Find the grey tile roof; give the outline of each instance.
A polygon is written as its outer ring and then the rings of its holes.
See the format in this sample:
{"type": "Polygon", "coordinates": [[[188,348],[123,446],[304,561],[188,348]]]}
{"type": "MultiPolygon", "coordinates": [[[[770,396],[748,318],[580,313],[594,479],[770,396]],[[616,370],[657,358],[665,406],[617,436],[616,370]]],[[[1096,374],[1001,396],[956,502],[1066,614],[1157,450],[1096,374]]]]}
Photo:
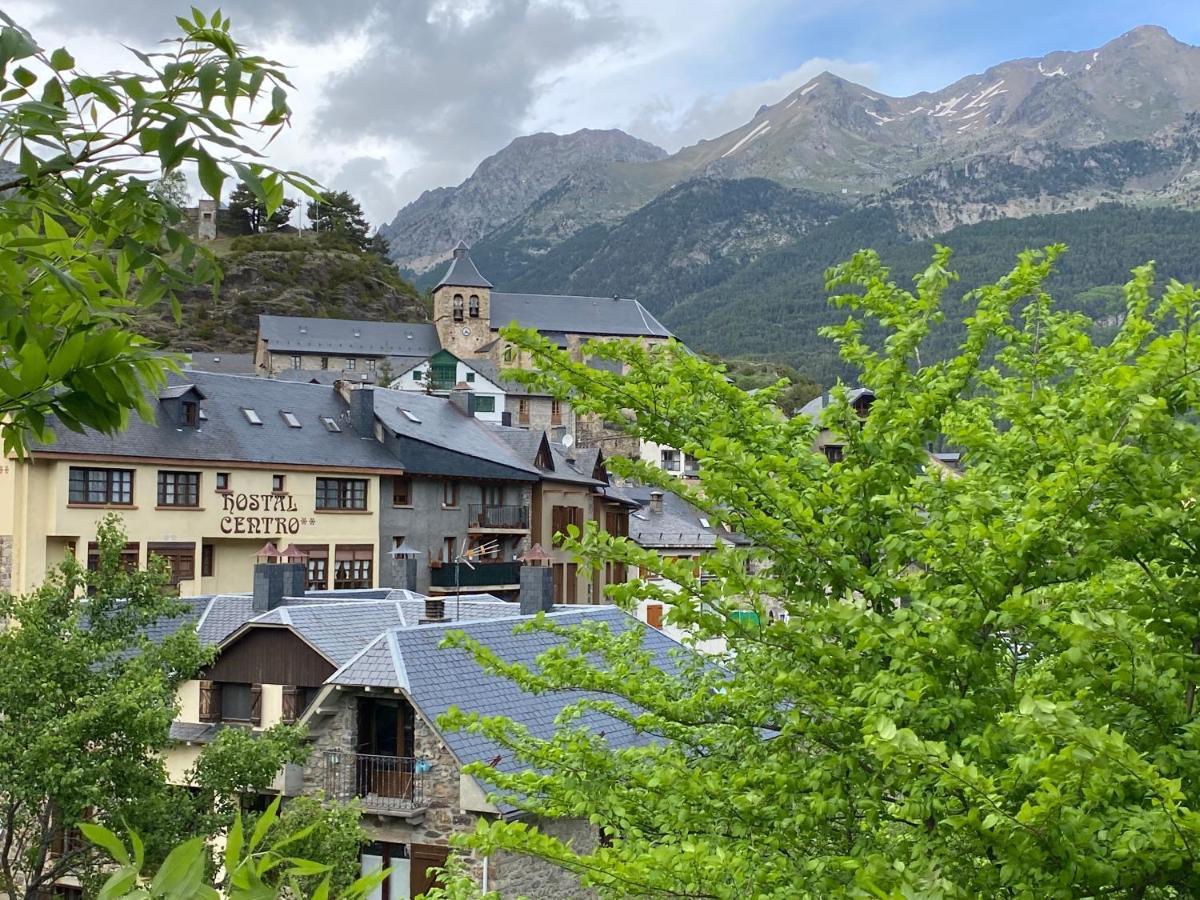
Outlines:
{"type": "Polygon", "coordinates": [[[204,743],[212,742],[225,726],[218,723],[194,723],[173,721],[168,732],[170,740],[181,742],[204,743]]]}
{"type": "Polygon", "coordinates": [[[744,536],[726,531],[722,527],[703,524],[704,513],[674,493],[664,492],[661,512],[653,512],[650,506],[650,492],[658,489],[643,485],[621,485],[610,489],[614,495],[638,503],[640,508],[631,513],[629,521],[629,538],[639,545],[649,549],[686,549],[700,551],[714,548],[718,541],[726,544],[745,545],[750,543],[744,536]]]}
{"type": "MultiPolygon", "coordinates": [[[[439,647],[448,629],[460,629],[492,650],[504,661],[534,666],[537,656],[562,642],[558,636],[542,631],[514,633],[514,622],[496,620],[395,630],[389,634],[395,643],[363,655],[362,674],[377,679],[378,686],[400,686],[401,677],[408,679],[406,690],[415,705],[433,723],[452,707],[485,715],[505,715],[527,728],[535,737],[548,738],[554,734],[556,720],[564,706],[595,695],[575,690],[537,695],[526,692],[509,679],[485,673],[468,652],[439,647]]],[[[643,645],[663,668],[674,670],[672,654],[683,651],[679,644],[613,606],[560,609],[547,615],[564,627],[590,621],[603,621],[617,634],[633,627],[642,631],[643,645]]],[[[481,735],[449,731],[442,736],[461,763],[499,759],[496,768],[512,772],[525,767],[503,749],[481,735]]],[[[576,723],[603,735],[611,747],[619,749],[647,741],[627,726],[604,714],[588,711],[576,723]]]]}
{"type": "Polygon", "coordinates": [[[393,455],[377,441],[364,441],[349,427],[345,403],[333,388],[252,377],[189,372],[182,376],[171,376],[171,385],[194,384],[206,398],[200,405],[205,416],[196,427],[184,427],[172,420],[163,405],[153,400],[156,410],[155,422],[146,422],[135,416],[123,432],[110,436],[90,430],[78,433],[59,427],[55,444],[35,446],[34,453],[71,454],[235,462],[279,463],[318,468],[346,467],[391,470],[401,468],[393,455]],[[291,429],[279,414],[285,410],[294,412],[303,427],[291,429]],[[326,415],[341,422],[341,432],[329,432],[320,421],[326,415]],[[251,425],[241,409],[253,408],[263,424],[251,425]]]}
{"type": "Polygon", "coordinates": [[[535,480],[539,471],[497,437],[489,423],[467,415],[446,398],[411,392],[376,388],[374,393],[375,415],[398,439],[398,457],[406,471],[417,474],[535,480]],[[413,421],[404,411],[405,409],[420,421],[413,421]]]}
{"type": "Polygon", "coordinates": [[[295,383],[298,382],[331,386],[339,381],[346,380],[370,384],[375,384],[375,373],[365,371],[334,369],[325,370],[301,369],[283,369],[270,376],[271,379],[295,383]]]}
{"type": "Polygon", "coordinates": [[[197,624],[198,635],[202,644],[209,645],[217,645],[254,615],[252,597],[248,594],[226,594],[213,597],[197,624]]]}
{"type": "Polygon", "coordinates": [[[253,353],[192,353],[183,366],[184,369],[219,374],[254,375],[256,371],[253,353]]]}
{"type": "Polygon", "coordinates": [[[492,291],[491,296],[491,327],[497,329],[515,321],[524,327],[536,329],[551,340],[550,331],[602,336],[646,336],[669,337],[672,333],[636,300],[624,299],[507,293],[492,291]]]}
{"type": "Polygon", "coordinates": [[[451,265],[437,285],[435,289],[443,286],[462,287],[491,288],[492,284],[480,274],[469,254],[469,247],[461,239],[454,249],[451,265]]]}
{"type": "MultiPolygon", "coordinates": [[[[818,419],[820,415],[829,404],[833,401],[830,392],[826,391],[806,403],[798,412],[797,415],[802,415],[814,420],[818,419]]],[[[852,403],[864,394],[875,395],[872,391],[865,387],[847,388],[847,400],[852,403]]]]}
{"type": "Polygon", "coordinates": [[[441,347],[435,326],[429,323],[377,322],[372,321],[267,315],[259,315],[259,337],[266,341],[268,350],[273,353],[301,352],[346,355],[415,357],[425,358],[437,352],[441,347]]]}
{"type": "MultiPolygon", "coordinates": [[[[572,454],[562,444],[548,441],[554,464],[553,469],[537,467],[544,479],[598,487],[605,483],[592,477],[599,451],[595,448],[587,449],[575,448],[572,454]]],[[[490,423],[493,433],[530,464],[534,464],[542,442],[547,437],[545,432],[490,423]]]]}

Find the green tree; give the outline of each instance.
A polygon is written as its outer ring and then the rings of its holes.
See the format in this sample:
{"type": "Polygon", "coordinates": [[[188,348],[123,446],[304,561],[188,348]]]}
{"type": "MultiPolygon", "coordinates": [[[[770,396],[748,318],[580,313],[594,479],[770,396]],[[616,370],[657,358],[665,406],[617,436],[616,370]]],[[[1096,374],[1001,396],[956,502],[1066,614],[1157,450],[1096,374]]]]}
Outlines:
{"type": "Polygon", "coordinates": [[[273,135],[289,121],[285,77],[275,62],[245,52],[231,37],[228,20],[194,11],[191,19],[178,19],[183,34],[152,55],[135,51],[137,70],[95,75],[78,66],[65,48],[47,52],[8,16],[0,12],[0,77],[6,89],[0,96],[0,143],[17,158],[17,168],[0,175],[0,428],[4,451],[23,451],[28,435],[50,440],[49,416],[67,428],[91,427],[110,434],[120,430],[132,408],[149,415],[144,389],[161,383],[170,364],[131,325],[133,312],[169,300],[178,318],[177,290],[219,281],[213,258],[184,234],[181,211],[155,194],[155,183],[141,174],[149,164],[167,180],[183,165],[194,165],[205,192],[219,198],[227,170],[233,170],[274,211],[282,203],[285,183],[313,192],[310,180],[248,161],[260,155],[244,143],[243,132],[273,135]],[[238,117],[257,98],[262,116],[251,121],[238,117]]]}
{"type": "Polygon", "coordinates": [[[181,170],[177,169],[165,174],[155,182],[152,189],[155,196],[160,200],[181,209],[186,208],[191,205],[191,198],[185,175],[181,170]]]}
{"type": "Polygon", "coordinates": [[[361,870],[361,849],[371,841],[361,823],[361,809],[355,804],[328,804],[321,796],[302,796],[288,801],[267,833],[269,839],[280,841],[292,837],[287,845],[289,855],[322,862],[329,869],[320,878],[313,876],[301,882],[302,896],[311,896],[323,878],[328,877],[331,891],[337,896],[346,892],[359,877],[361,870]]]}
{"type": "Polygon", "coordinates": [[[239,182],[230,195],[227,208],[234,220],[241,219],[250,233],[257,233],[274,231],[288,224],[299,202],[289,198],[282,200],[276,209],[269,211],[266,204],[246,182],[239,182]]]}
{"type": "Polygon", "coordinates": [[[156,557],[146,571],[128,567],[122,558],[126,540],[114,516],[99,525],[97,569],[87,572],[72,558],[50,573],[44,585],[28,596],[0,595],[0,617],[10,625],[0,633],[0,794],[0,889],[11,898],[31,898],[68,873],[88,881],[99,861],[93,848],[63,840],[80,819],[134,825],[145,837],[154,860],[182,835],[215,833],[231,824],[234,810],[220,811],[211,802],[231,785],[258,792],[266,788],[281,765],[303,754],[300,737],[294,730],[269,735],[262,746],[231,754],[226,734],[205,749],[197,766],[196,793],[169,785],[161,756],[169,741],[169,728],[177,711],[175,690],[212,656],[200,646],[193,629],[184,628],[157,642],[146,638],[147,628],[182,611],[179,601],[168,595],[166,562],[156,557]]]}
{"type": "Polygon", "coordinates": [[[504,664],[459,633],[447,640],[534,691],[589,688],[607,699],[571,703],[551,740],[537,740],[509,722],[453,711],[442,724],[483,733],[530,765],[523,773],[468,766],[507,801],[536,815],[587,817],[612,839],[594,850],[570,846],[519,821],[483,822],[467,843],[484,854],[505,850],[541,855],[577,872],[605,896],[720,897],[1182,897],[1200,894],[1200,729],[1195,692],[1200,670],[1200,428],[1193,413],[1200,401],[1200,292],[1177,282],[1155,288],[1151,266],[1138,267],[1125,289],[1124,320],[1109,340],[1098,341],[1083,315],[1057,310],[1043,286],[1063,248],[1023,253],[1010,275],[970,291],[959,351],[944,362],[921,363],[919,347],[943,314],[940,298],[954,279],[946,249],[904,291],[870,251],[829,271],[828,283],[851,318],[825,332],[878,399],[861,419],[839,387],[822,423],[844,436],[845,460],[833,464],[811,451],[817,425],[781,416],[768,389],[750,397],[677,343],[649,349],[622,342],[596,344],[581,355],[624,361],[627,375],[587,367],[531,332],[506,334],[533,354],[541,370],[514,375],[642,437],[692,453],[702,464],[695,491],[644,464],[609,460],[614,470],[684,494],[713,520],[753,539],[753,550],[721,546],[702,561],[704,573],[596,530],[571,528],[567,545],[586,561],[618,560],[678,584],[638,580],[608,590],[623,605],[647,598],[670,604],[668,623],[728,643],[727,666],[663,671],[641,650],[636,630],[574,629],[533,668],[504,664]],[[600,733],[578,730],[574,713],[583,707],[604,710],[647,740],[615,751],[600,733]],[[955,473],[933,463],[924,448],[940,435],[962,450],[965,468],[955,473]],[[768,622],[762,598],[770,598],[786,621],[768,622]],[[756,606],[762,624],[731,613],[756,606]]]}
{"type": "Polygon", "coordinates": [[[366,249],[372,242],[369,233],[370,227],[357,200],[348,191],[324,191],[308,203],[307,215],[316,231],[324,233],[331,233],[347,239],[359,249],[366,249]]]}
{"type": "MultiPolygon", "coordinates": [[[[390,869],[345,882],[345,874],[332,865],[303,856],[305,849],[339,850],[344,842],[335,838],[330,844],[314,843],[316,822],[298,830],[290,830],[296,817],[280,816],[278,799],[255,821],[249,836],[245,833],[242,816],[238,814],[229,831],[222,856],[224,878],[215,886],[208,872],[206,849],[202,838],[194,838],[176,846],[156,873],[146,874],[144,843],[135,831],[131,833],[129,847],[111,830],[98,826],[84,826],[86,836],[97,847],[107,852],[116,867],[97,895],[99,900],[129,897],[144,900],[217,900],[221,895],[236,900],[262,900],[269,898],[311,897],[315,900],[362,900],[376,891],[390,869]]],[[[313,818],[309,809],[301,818],[313,818]]]]}

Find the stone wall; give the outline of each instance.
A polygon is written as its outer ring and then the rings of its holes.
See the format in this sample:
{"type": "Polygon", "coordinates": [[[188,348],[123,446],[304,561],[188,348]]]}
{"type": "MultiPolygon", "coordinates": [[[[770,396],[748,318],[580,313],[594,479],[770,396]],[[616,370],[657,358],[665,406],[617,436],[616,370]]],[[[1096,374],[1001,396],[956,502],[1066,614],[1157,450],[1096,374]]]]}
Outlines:
{"type": "MultiPolygon", "coordinates": [[[[589,900],[598,896],[595,891],[582,887],[573,873],[540,859],[501,851],[489,859],[489,888],[498,892],[503,900],[520,897],[589,900]]],[[[543,833],[570,844],[576,851],[587,853],[595,849],[597,842],[597,829],[585,820],[556,820],[536,819],[529,822],[543,833]]]]}
{"type": "Polygon", "coordinates": [[[11,535],[2,535],[0,539],[0,593],[13,590],[13,552],[14,540],[11,535]]]}

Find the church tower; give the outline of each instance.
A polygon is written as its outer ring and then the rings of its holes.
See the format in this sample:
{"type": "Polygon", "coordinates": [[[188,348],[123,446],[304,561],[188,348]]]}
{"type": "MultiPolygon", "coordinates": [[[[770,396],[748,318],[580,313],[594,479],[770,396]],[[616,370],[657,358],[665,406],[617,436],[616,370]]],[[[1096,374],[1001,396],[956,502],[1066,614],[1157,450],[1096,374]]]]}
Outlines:
{"type": "Polygon", "coordinates": [[[433,291],[434,321],[442,347],[459,358],[468,359],[477,356],[480,349],[492,340],[490,316],[490,292],[493,285],[480,274],[470,257],[468,245],[461,240],[453,251],[451,266],[433,291]]]}

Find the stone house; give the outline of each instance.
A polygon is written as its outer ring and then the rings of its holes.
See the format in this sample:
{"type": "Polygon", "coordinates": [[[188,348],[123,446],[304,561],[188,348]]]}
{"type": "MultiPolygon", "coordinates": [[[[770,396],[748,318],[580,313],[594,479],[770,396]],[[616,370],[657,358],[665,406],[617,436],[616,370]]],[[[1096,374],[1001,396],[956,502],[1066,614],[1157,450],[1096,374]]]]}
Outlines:
{"type": "MultiPolygon", "coordinates": [[[[447,629],[462,630],[509,662],[531,664],[561,639],[544,632],[514,633],[514,626],[532,611],[542,610],[560,626],[602,621],[615,630],[640,629],[647,649],[666,660],[680,645],[614,607],[557,607],[533,586],[521,605],[472,596],[456,604],[403,591],[334,591],[303,595],[304,566],[264,563],[256,568],[255,593],[192,599],[190,613],[158,630],[196,626],[202,641],[218,648],[214,663],[180,689],[180,708],[166,762],[170,775],[181,782],[202,746],[227,727],[262,729],[283,721],[306,725],[312,749],[303,764],[284,768],[272,789],[283,796],[314,795],[360,803],[371,843],[362,854],[364,872],[386,865],[393,870],[379,897],[416,897],[433,883],[426,870],[446,861],[450,836],[472,830],[479,818],[520,817],[519,811],[489,799],[490,784],[462,771],[468,763],[481,762],[499,771],[520,771],[521,763],[482,736],[442,729],[438,719],[452,707],[485,715],[504,715],[527,727],[535,737],[549,738],[563,705],[581,698],[528,694],[511,681],[486,674],[468,653],[440,648],[447,629]]],[[[502,854],[465,860],[481,887],[505,898],[521,896],[566,898],[591,896],[568,873],[535,859],[502,854]]],[[[645,739],[614,719],[589,710],[578,723],[602,735],[615,750],[645,739]]],[[[583,820],[537,821],[540,827],[586,851],[599,839],[596,827],[583,820]]]]}

